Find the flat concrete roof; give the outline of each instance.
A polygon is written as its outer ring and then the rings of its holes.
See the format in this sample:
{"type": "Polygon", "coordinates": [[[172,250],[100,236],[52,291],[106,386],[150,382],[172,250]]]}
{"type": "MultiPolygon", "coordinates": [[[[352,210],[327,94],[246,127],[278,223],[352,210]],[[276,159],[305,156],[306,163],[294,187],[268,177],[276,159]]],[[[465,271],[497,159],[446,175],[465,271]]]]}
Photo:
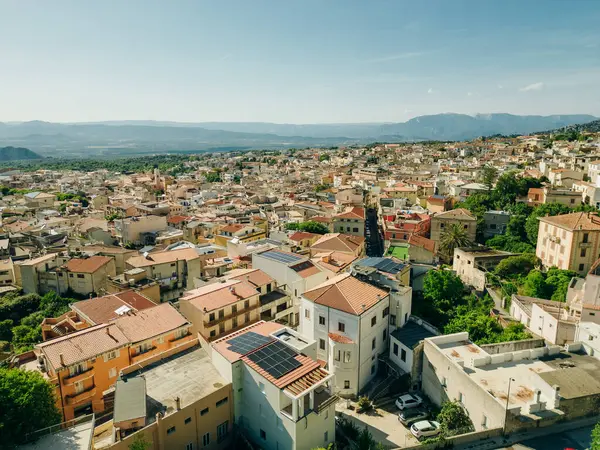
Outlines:
{"type": "Polygon", "coordinates": [[[20,450],[86,450],[90,449],[94,430],[94,421],[90,420],[85,422],[55,433],[45,435],[35,442],[17,447],[20,450]]]}
{"type": "Polygon", "coordinates": [[[148,405],[147,416],[150,421],[154,419],[157,412],[169,413],[176,409],[175,398],[179,396],[182,408],[214,392],[229,383],[218,373],[206,351],[198,346],[189,350],[173,356],[137,372],[128,375],[128,377],[143,375],[146,381],[146,393],[149,401],[148,405]]]}

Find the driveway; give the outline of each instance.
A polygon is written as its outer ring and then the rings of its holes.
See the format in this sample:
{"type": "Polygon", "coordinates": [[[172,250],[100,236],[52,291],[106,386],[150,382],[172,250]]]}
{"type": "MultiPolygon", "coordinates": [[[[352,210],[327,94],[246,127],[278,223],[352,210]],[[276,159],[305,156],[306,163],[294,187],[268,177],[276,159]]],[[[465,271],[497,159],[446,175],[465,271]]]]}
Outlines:
{"type": "Polygon", "coordinates": [[[392,448],[405,447],[418,444],[417,440],[411,433],[408,428],[404,427],[398,420],[396,407],[392,404],[384,409],[378,408],[368,413],[359,414],[352,410],[346,409],[346,402],[342,401],[336,405],[336,411],[349,420],[355,423],[361,430],[367,426],[375,441],[381,443],[387,447],[392,448]]]}

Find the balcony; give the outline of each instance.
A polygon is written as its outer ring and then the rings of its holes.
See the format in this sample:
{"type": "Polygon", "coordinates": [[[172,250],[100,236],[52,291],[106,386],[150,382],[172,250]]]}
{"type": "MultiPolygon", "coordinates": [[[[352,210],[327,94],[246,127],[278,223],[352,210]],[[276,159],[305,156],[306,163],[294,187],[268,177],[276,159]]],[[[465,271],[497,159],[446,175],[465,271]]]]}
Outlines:
{"type": "Polygon", "coordinates": [[[169,340],[169,344],[172,345],[178,345],[186,340],[189,340],[193,338],[192,334],[188,331],[187,333],[178,337],[174,337],[170,339],[169,340]]]}
{"type": "Polygon", "coordinates": [[[579,248],[585,249],[593,247],[591,242],[580,242],[579,244],[579,248]]]}
{"type": "Polygon", "coordinates": [[[290,298],[288,294],[280,290],[276,289],[268,293],[261,295],[259,299],[261,312],[264,312],[266,310],[270,310],[274,306],[278,306],[281,304],[285,304],[290,298]]]}
{"type": "Polygon", "coordinates": [[[72,385],[78,382],[86,380],[93,377],[94,373],[93,371],[94,367],[90,366],[85,370],[75,374],[63,378],[63,385],[67,386],[72,385]]]}
{"type": "Polygon", "coordinates": [[[94,397],[96,393],[96,386],[94,385],[82,392],[77,394],[67,395],[66,400],[67,405],[76,405],[86,400],[90,399],[94,397]]]}
{"type": "MultiPolygon", "coordinates": [[[[315,390],[314,409],[310,409],[310,394],[308,393],[303,397],[304,405],[304,415],[298,417],[298,421],[312,412],[319,414],[326,408],[337,401],[339,399],[336,395],[332,395],[327,389],[323,389],[319,392],[315,390]]],[[[293,408],[292,403],[281,410],[281,412],[284,416],[293,421],[293,408]]]]}
{"type": "Polygon", "coordinates": [[[216,325],[224,321],[232,319],[232,318],[252,311],[258,308],[256,305],[251,305],[247,308],[239,309],[234,313],[233,312],[229,314],[225,315],[221,317],[217,317],[213,320],[209,320],[208,318],[204,320],[204,327],[211,327],[216,325]]]}
{"type": "Polygon", "coordinates": [[[151,353],[157,348],[156,346],[152,346],[152,347],[137,353],[131,358],[132,360],[132,364],[143,360],[151,356],[151,353]]]}

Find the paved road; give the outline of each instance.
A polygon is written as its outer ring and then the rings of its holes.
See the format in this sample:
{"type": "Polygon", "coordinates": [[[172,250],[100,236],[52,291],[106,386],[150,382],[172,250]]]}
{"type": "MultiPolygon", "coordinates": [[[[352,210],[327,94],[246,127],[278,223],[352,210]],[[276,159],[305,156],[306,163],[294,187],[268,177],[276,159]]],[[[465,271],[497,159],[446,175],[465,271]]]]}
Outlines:
{"type": "Polygon", "coordinates": [[[366,256],[379,257],[383,255],[384,245],[382,237],[379,228],[377,218],[377,210],[373,208],[368,208],[366,214],[365,234],[366,242],[366,256]]]}
{"type": "Polygon", "coordinates": [[[575,430],[567,431],[556,434],[544,436],[524,441],[509,448],[516,450],[563,450],[567,449],[580,450],[586,450],[590,448],[591,442],[591,433],[594,426],[588,426],[575,430]]]}

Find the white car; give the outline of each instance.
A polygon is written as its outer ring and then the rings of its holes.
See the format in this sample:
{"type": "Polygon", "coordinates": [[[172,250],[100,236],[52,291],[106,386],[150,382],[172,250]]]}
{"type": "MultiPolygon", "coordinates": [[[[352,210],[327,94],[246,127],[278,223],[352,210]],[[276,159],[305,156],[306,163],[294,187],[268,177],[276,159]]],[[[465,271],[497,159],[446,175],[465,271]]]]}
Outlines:
{"type": "Polygon", "coordinates": [[[435,421],[424,420],[414,423],[410,428],[411,433],[418,439],[427,438],[437,436],[440,432],[440,424],[435,421]]]}
{"type": "Polygon", "coordinates": [[[416,395],[408,394],[404,394],[397,399],[395,403],[398,409],[402,410],[406,409],[413,408],[420,406],[423,402],[422,398],[416,395]]]}

